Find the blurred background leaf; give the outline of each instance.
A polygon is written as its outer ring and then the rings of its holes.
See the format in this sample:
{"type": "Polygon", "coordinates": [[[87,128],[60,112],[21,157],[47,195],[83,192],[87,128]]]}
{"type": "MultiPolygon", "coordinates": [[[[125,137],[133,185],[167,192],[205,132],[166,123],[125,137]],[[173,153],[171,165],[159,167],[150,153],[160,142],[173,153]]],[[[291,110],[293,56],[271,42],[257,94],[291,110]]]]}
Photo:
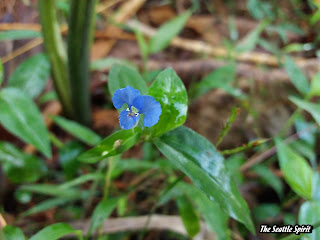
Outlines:
{"type": "Polygon", "coordinates": [[[46,55],[42,54],[38,54],[29,58],[19,65],[11,75],[6,86],[10,87],[17,88],[24,92],[33,98],[37,97],[42,91],[46,84],[49,79],[50,73],[50,63],[46,55]]]}
{"type": "Polygon", "coordinates": [[[7,130],[20,138],[24,141],[33,145],[39,150],[47,157],[51,157],[51,151],[49,137],[47,129],[44,122],[41,114],[37,107],[32,100],[20,90],[13,88],[7,88],[0,91],[0,109],[2,109],[0,112],[0,121],[7,130]]]}

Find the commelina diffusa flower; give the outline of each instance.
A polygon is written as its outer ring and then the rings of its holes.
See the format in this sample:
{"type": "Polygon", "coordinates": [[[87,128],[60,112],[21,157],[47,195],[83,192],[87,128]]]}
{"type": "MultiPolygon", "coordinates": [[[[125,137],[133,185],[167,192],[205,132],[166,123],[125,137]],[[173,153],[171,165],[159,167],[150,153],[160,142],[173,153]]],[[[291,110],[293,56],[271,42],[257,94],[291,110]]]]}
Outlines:
{"type": "Polygon", "coordinates": [[[114,93],[113,98],[113,104],[116,109],[122,108],[123,104],[127,104],[128,108],[122,111],[119,117],[120,127],[125,130],[127,130],[136,127],[139,121],[140,114],[144,114],[143,125],[146,127],[151,127],[157,123],[162,112],[161,106],[159,102],[155,100],[152,96],[145,95],[141,95],[140,91],[131,87],[130,85],[126,87],[118,90],[114,93]]]}

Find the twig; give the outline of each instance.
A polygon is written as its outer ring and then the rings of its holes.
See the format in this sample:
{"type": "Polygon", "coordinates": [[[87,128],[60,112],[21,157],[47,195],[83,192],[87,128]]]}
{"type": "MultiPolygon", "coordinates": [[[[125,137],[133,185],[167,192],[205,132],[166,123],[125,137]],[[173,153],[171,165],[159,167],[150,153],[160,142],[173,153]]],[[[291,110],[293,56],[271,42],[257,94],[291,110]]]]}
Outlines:
{"type": "Polygon", "coordinates": [[[0,31],[17,30],[26,30],[41,31],[41,26],[40,24],[26,23],[1,23],[0,26],[0,31]]]}
{"type": "MultiPolygon", "coordinates": [[[[132,217],[114,218],[107,219],[104,223],[102,229],[103,234],[120,232],[127,231],[135,231],[143,229],[145,227],[148,220],[149,216],[140,216],[136,217],[132,217]]],[[[150,219],[150,221],[146,228],[149,230],[167,230],[175,232],[183,235],[188,236],[184,226],[180,217],[180,216],[157,215],[153,215],[150,219]]],[[[76,229],[80,229],[83,230],[83,234],[86,235],[88,231],[90,224],[90,220],[83,221],[76,221],[69,224],[76,229]]],[[[195,239],[204,239],[204,236],[212,236],[208,239],[215,239],[214,235],[210,232],[205,224],[201,221],[201,232],[197,235],[195,239]]]]}
{"type": "MultiPolygon", "coordinates": [[[[247,171],[250,168],[254,165],[262,162],[273,155],[277,152],[277,149],[274,145],[273,147],[266,151],[262,153],[252,157],[244,164],[241,166],[240,171],[243,172],[247,171]]],[[[284,142],[288,144],[300,138],[300,135],[305,132],[310,131],[313,127],[314,129],[315,125],[312,125],[308,127],[288,137],[284,142]]]]}
{"type": "MultiPolygon", "coordinates": [[[[192,51],[201,54],[205,54],[216,57],[227,58],[231,55],[226,48],[219,46],[212,46],[205,42],[196,40],[192,40],[179,37],[174,37],[170,43],[170,45],[186,50],[192,51]]],[[[250,52],[232,56],[238,61],[248,62],[256,64],[261,64],[275,67],[279,66],[279,62],[277,58],[272,55],[265,53],[253,52],[250,52]]],[[[135,20],[131,20],[127,22],[128,26],[134,29],[138,29],[144,34],[149,37],[152,37],[157,31],[153,28],[149,27],[149,26],[135,20]]],[[[299,58],[294,58],[295,62],[299,65],[304,64],[305,60],[304,58],[299,58]]]]}
{"type": "Polygon", "coordinates": [[[3,64],[22,54],[34,48],[35,47],[39,46],[44,41],[40,38],[36,38],[17,49],[5,56],[1,59],[3,64]]]}
{"type": "Polygon", "coordinates": [[[0,230],[6,226],[7,224],[1,213],[0,214],[0,230]]]}
{"type": "MultiPolygon", "coordinates": [[[[41,25],[39,24],[31,24],[25,23],[27,24],[21,23],[0,23],[0,31],[17,30],[29,30],[41,32],[41,25]]],[[[104,38],[109,38],[127,40],[136,40],[136,38],[134,34],[123,32],[115,33],[111,34],[105,31],[96,31],[95,34],[95,38],[99,38],[97,39],[104,38]]],[[[67,28],[68,27],[64,26],[61,30],[62,33],[65,34],[67,33],[67,28]]]]}
{"type": "MultiPolygon", "coordinates": [[[[159,61],[150,59],[148,62],[147,67],[150,70],[164,69],[168,67],[172,67],[176,71],[178,75],[186,81],[192,81],[192,77],[189,76],[202,76],[216,69],[224,66],[228,64],[228,61],[213,59],[196,59],[180,61],[159,61]]],[[[237,75],[249,79],[253,79],[258,82],[263,84],[268,83],[268,84],[277,83],[289,83],[290,81],[288,76],[286,72],[282,69],[272,69],[264,70],[256,66],[251,64],[238,62],[236,66],[237,75]]],[[[318,60],[310,59],[312,60],[305,60],[303,65],[300,66],[304,72],[308,73],[311,75],[315,74],[320,69],[320,65],[318,60]]],[[[142,65],[142,60],[134,60],[134,63],[141,67],[142,65]]]]}
{"type": "MultiPolygon", "coordinates": [[[[124,23],[139,10],[146,0],[132,0],[130,1],[126,1],[120,8],[117,13],[112,20],[114,23],[118,24],[122,24],[124,23]]],[[[117,41],[115,39],[111,39],[111,40],[105,42],[104,44],[104,48],[99,50],[101,51],[100,52],[99,57],[104,56],[106,56],[111,50],[117,41]]],[[[121,29],[115,26],[110,26],[106,29],[105,34],[110,35],[118,35],[122,33],[121,29]]]]}
{"type": "MultiPolygon", "coordinates": [[[[35,47],[39,46],[43,43],[43,39],[41,39],[37,38],[27,43],[1,59],[3,64],[24,53],[30,50],[35,47]]],[[[15,23],[15,25],[9,24],[0,24],[0,30],[8,30],[19,29],[19,27],[21,27],[20,29],[27,29],[34,30],[40,31],[41,30],[41,26],[40,25],[36,26],[36,24],[23,24],[15,23]],[[11,29],[8,27],[12,27],[11,29]]],[[[97,9],[97,13],[101,13],[101,12],[106,10],[111,7],[115,4],[119,2],[120,1],[114,1],[112,2],[108,2],[105,4],[100,4],[97,9]]],[[[68,28],[66,25],[61,25],[60,30],[61,28],[61,33],[67,32],[68,28]]]]}

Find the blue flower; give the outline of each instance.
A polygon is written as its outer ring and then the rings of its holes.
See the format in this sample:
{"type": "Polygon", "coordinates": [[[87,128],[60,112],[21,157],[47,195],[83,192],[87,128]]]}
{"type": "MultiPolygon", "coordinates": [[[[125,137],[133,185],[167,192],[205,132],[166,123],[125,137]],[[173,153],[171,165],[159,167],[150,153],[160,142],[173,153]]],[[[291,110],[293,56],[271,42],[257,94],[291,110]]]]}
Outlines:
{"type": "Polygon", "coordinates": [[[122,111],[119,117],[120,127],[125,130],[127,130],[136,127],[139,121],[140,114],[144,114],[143,123],[145,127],[151,127],[155,125],[159,120],[159,118],[162,112],[161,106],[159,102],[155,100],[152,96],[142,95],[139,90],[135,89],[130,86],[117,90],[114,94],[113,99],[112,97],[114,107],[117,109],[122,108],[123,104],[127,104],[128,108],[122,111]]]}

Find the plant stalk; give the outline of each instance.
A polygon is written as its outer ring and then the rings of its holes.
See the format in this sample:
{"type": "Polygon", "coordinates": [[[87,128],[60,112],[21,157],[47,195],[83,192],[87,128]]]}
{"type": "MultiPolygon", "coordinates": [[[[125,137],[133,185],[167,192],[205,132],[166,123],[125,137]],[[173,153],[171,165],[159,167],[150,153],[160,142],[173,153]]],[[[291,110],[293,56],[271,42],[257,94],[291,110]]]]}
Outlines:
{"type": "Polygon", "coordinates": [[[71,0],[68,39],[68,60],[69,72],[68,72],[71,85],[71,93],[72,105],[74,108],[75,115],[75,120],[84,125],[89,126],[91,123],[91,116],[90,93],[89,83],[90,77],[89,70],[90,62],[89,57],[92,34],[92,29],[94,26],[94,19],[96,0],[71,0]]]}
{"type": "Polygon", "coordinates": [[[49,58],[51,65],[52,72],[54,84],[58,96],[63,108],[64,113],[69,117],[73,117],[73,110],[71,102],[70,84],[68,80],[67,65],[67,59],[66,52],[64,48],[56,12],[55,1],[53,0],[39,0],[38,3],[39,15],[42,28],[42,33],[47,54],[49,58]]]}

